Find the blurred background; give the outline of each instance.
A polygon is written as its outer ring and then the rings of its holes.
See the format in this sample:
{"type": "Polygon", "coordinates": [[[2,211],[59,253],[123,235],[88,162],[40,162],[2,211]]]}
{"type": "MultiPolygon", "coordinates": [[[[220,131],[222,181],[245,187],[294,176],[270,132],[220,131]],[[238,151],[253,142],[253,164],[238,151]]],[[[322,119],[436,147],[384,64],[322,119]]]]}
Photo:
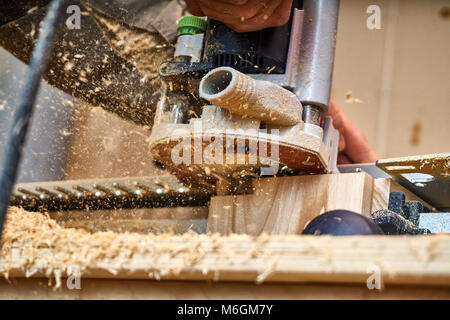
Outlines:
{"type": "MultiPolygon", "coordinates": [[[[341,0],[332,96],[362,131],[382,158],[446,152],[450,150],[450,0],[341,0]],[[378,5],[381,10],[381,29],[369,30],[365,23],[370,14],[366,12],[369,5],[378,5]]],[[[138,126],[100,108],[81,103],[43,82],[41,88],[21,167],[19,182],[25,182],[67,179],[99,178],[163,174],[152,163],[151,156],[147,148],[150,129],[138,126]]],[[[5,143],[5,137],[25,74],[27,66],[0,47],[0,161],[2,157],[1,151],[5,143]]]]}

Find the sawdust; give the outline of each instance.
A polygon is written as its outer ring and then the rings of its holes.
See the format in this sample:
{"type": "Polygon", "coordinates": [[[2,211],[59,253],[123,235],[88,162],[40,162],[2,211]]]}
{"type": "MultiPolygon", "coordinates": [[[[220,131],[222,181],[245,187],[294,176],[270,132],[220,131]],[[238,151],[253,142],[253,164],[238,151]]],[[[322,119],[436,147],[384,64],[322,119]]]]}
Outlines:
{"type": "Polygon", "coordinates": [[[352,91],[347,91],[345,94],[345,102],[351,104],[365,103],[360,99],[356,98],[352,96],[352,91]]]}
{"type": "MultiPolygon", "coordinates": [[[[12,207],[8,212],[2,239],[0,254],[0,275],[8,279],[11,271],[22,273],[27,277],[34,275],[38,273],[55,279],[55,288],[60,287],[62,276],[70,274],[70,270],[74,267],[78,268],[81,276],[88,269],[105,269],[111,274],[116,275],[124,269],[136,255],[149,257],[147,274],[156,280],[168,275],[177,275],[182,270],[193,266],[203,260],[208,250],[202,246],[206,239],[213,243],[212,250],[219,252],[222,256],[226,256],[221,244],[223,237],[216,235],[200,235],[187,233],[182,235],[164,234],[157,235],[150,234],[102,232],[91,233],[82,229],[64,228],[46,214],[26,211],[20,208],[12,207]],[[171,265],[163,269],[152,269],[161,259],[166,259],[168,254],[168,258],[183,257],[177,265],[171,265]],[[168,248],[158,246],[156,241],[173,240],[174,245],[168,248]],[[47,250],[46,254],[42,253],[47,250]]],[[[275,267],[271,264],[259,274],[265,275],[258,278],[259,283],[263,281],[269,273],[267,268],[272,271],[275,267]]],[[[266,240],[264,236],[256,242],[259,248],[266,240]]],[[[234,235],[230,237],[251,238],[244,235],[234,235]]],[[[231,261],[234,253],[228,252],[231,261]]],[[[210,270],[203,270],[204,275],[210,270]]]]}
{"type": "Polygon", "coordinates": [[[150,33],[147,31],[125,25],[98,12],[93,9],[93,14],[96,19],[97,23],[101,25],[101,28],[114,50],[122,57],[135,65],[139,72],[145,76],[143,81],[157,77],[159,65],[173,56],[173,46],[170,46],[158,33],[150,33]]]}
{"type": "Polygon", "coordinates": [[[161,235],[128,233],[98,232],[93,234],[79,229],[63,228],[45,214],[28,212],[18,208],[10,208],[7,218],[0,250],[0,275],[7,279],[11,276],[48,276],[49,286],[54,278],[54,289],[63,285],[62,278],[71,274],[76,268],[78,274],[83,277],[100,275],[105,278],[105,271],[114,276],[122,277],[137,272],[140,279],[147,276],[153,279],[173,278],[190,279],[189,274],[197,272],[217,282],[221,278],[231,279],[229,272],[249,275],[257,284],[267,281],[280,272],[298,272],[300,279],[302,274],[310,274],[311,270],[315,270],[329,279],[333,279],[343,272],[347,274],[352,269],[356,276],[366,280],[365,265],[375,263],[382,267],[383,274],[411,277],[411,270],[422,277],[439,273],[442,278],[448,274],[448,236],[418,237],[393,237],[389,239],[389,247],[383,235],[378,239],[360,238],[289,236],[262,235],[256,238],[245,235],[233,235],[224,237],[217,234],[209,235],[199,235],[191,234],[177,235],[167,234],[161,235]],[[397,252],[404,252],[403,259],[397,259],[397,252]],[[355,246],[360,248],[355,253],[355,246]],[[364,242],[364,246],[357,243],[364,242]]]}
{"type": "Polygon", "coordinates": [[[450,173],[450,153],[442,153],[438,154],[433,154],[414,156],[410,156],[398,158],[387,159],[379,160],[377,164],[390,174],[394,176],[404,173],[399,170],[395,170],[391,171],[390,168],[391,167],[395,169],[400,166],[404,168],[414,167],[418,169],[420,173],[424,173],[429,174],[435,177],[441,176],[448,176],[450,173]]]}
{"type": "MultiPolygon", "coordinates": [[[[120,263],[128,259],[138,252],[142,253],[147,252],[153,253],[155,257],[159,255],[151,240],[169,237],[173,235],[145,235],[134,233],[99,232],[92,234],[82,229],[64,228],[51,219],[45,214],[40,213],[28,212],[18,208],[11,208],[8,213],[3,235],[1,251],[2,262],[0,273],[7,278],[10,270],[18,268],[26,273],[30,274],[30,269],[35,273],[39,271],[49,277],[54,276],[57,282],[60,283],[61,273],[67,271],[68,266],[79,266],[81,272],[88,267],[95,267],[100,260],[112,260],[119,261],[116,268],[108,270],[114,275],[120,267],[120,263]],[[36,264],[39,257],[39,251],[46,248],[50,249],[52,254],[50,259],[43,264],[36,264]],[[19,266],[11,264],[18,261],[15,257],[21,257],[19,266]],[[44,264],[46,269],[40,270],[44,264]]],[[[184,250],[192,250],[193,254],[199,248],[181,248],[174,248],[173,254],[177,254],[184,250]]],[[[190,237],[190,235],[183,236],[190,237]]]]}
{"type": "Polygon", "coordinates": [[[263,272],[258,275],[255,282],[257,283],[255,284],[262,284],[267,277],[269,276],[276,270],[277,262],[275,259],[270,265],[270,267],[268,268],[263,272]]]}

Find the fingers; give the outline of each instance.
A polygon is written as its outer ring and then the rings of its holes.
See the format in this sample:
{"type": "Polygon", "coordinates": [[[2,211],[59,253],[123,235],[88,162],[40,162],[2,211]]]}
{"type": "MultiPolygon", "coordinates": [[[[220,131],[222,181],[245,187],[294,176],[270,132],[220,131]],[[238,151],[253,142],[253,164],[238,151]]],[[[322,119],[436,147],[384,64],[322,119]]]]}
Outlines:
{"type": "Polygon", "coordinates": [[[338,152],[344,152],[344,151],[346,147],[346,143],[345,138],[343,134],[340,134],[339,137],[338,152]]]}
{"type": "Polygon", "coordinates": [[[187,5],[190,12],[195,15],[204,15],[216,20],[221,21],[236,31],[241,32],[249,32],[271,27],[284,25],[289,19],[292,0],[186,0],[187,5]]]}
{"type": "Polygon", "coordinates": [[[339,150],[343,152],[347,159],[353,163],[372,163],[379,159],[378,155],[376,153],[372,148],[365,137],[352,121],[342,111],[332,99],[330,105],[330,109],[325,115],[331,116],[333,120],[333,124],[343,138],[343,143],[340,139],[339,150]]]}
{"type": "Polygon", "coordinates": [[[287,23],[289,19],[292,0],[270,0],[266,5],[260,13],[254,17],[247,20],[241,21],[241,23],[234,25],[232,24],[228,26],[238,32],[249,32],[267,28],[281,26],[287,23]]]}
{"type": "Polygon", "coordinates": [[[344,115],[346,119],[346,124],[344,128],[344,135],[347,145],[345,150],[345,154],[355,163],[372,163],[378,161],[379,157],[369,144],[365,136],[361,133],[353,122],[344,115]]]}
{"type": "Polygon", "coordinates": [[[353,162],[343,153],[338,153],[337,162],[338,165],[345,164],[352,164],[353,162]]]}
{"type": "Polygon", "coordinates": [[[264,7],[263,5],[265,2],[258,0],[249,0],[242,5],[231,4],[223,1],[211,0],[196,0],[204,13],[209,17],[213,19],[221,21],[227,24],[239,23],[240,21],[244,21],[249,19],[257,15],[264,7]]]}
{"type": "Polygon", "coordinates": [[[343,116],[342,118],[343,113],[342,111],[333,100],[331,100],[329,109],[327,113],[323,114],[323,116],[330,116],[333,120],[333,124],[334,128],[338,130],[341,134],[344,125],[343,120],[343,116]]]}
{"type": "Polygon", "coordinates": [[[278,1],[274,1],[274,5],[277,4],[273,11],[269,16],[269,21],[267,25],[269,27],[281,26],[287,23],[290,17],[292,4],[292,0],[282,0],[278,1]]]}

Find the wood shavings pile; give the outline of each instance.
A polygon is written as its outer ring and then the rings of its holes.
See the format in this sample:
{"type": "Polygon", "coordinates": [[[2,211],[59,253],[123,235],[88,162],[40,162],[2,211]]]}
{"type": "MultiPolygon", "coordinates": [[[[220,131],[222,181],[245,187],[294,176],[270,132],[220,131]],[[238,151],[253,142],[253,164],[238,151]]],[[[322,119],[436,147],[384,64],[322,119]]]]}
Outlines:
{"type": "MultiPolygon", "coordinates": [[[[37,274],[55,278],[56,287],[60,287],[62,275],[69,275],[72,267],[76,266],[82,275],[83,271],[95,269],[105,270],[114,275],[123,270],[134,271],[129,266],[135,256],[141,256],[151,257],[150,261],[144,262],[148,267],[147,273],[150,277],[158,279],[162,276],[169,274],[175,274],[183,268],[193,266],[203,258],[206,251],[202,246],[203,239],[221,239],[218,235],[208,236],[187,233],[183,235],[164,234],[160,235],[149,234],[104,232],[90,233],[82,229],[64,228],[46,214],[26,211],[20,208],[12,207],[8,212],[2,238],[0,253],[0,275],[8,279],[11,272],[23,274],[27,277],[37,274]],[[167,254],[171,257],[182,256],[181,263],[176,266],[168,266],[167,270],[159,270],[155,271],[152,267],[157,263],[159,258],[167,254]],[[174,242],[174,247],[158,247],[156,242],[164,239],[174,242]]],[[[220,250],[220,240],[215,245],[215,250],[220,250]]],[[[237,237],[250,238],[246,236],[234,236],[237,237]]]]}

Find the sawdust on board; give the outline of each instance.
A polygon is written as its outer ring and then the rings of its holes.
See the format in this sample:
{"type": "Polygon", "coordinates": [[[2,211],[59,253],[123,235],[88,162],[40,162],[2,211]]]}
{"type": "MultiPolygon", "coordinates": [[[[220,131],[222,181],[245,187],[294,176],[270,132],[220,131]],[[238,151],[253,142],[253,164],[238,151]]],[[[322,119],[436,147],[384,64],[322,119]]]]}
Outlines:
{"type": "MultiPolygon", "coordinates": [[[[80,271],[80,276],[88,269],[105,269],[114,275],[126,268],[136,255],[151,257],[146,263],[148,267],[147,273],[149,277],[159,279],[163,276],[180,273],[182,269],[192,267],[205,258],[207,249],[203,247],[204,241],[208,238],[209,248],[225,257],[227,253],[222,249],[221,240],[225,238],[218,235],[200,235],[187,233],[182,235],[164,234],[160,235],[150,234],[103,232],[91,233],[85,230],[72,228],[64,228],[46,214],[34,212],[28,212],[20,208],[12,207],[8,213],[3,233],[0,254],[0,275],[8,279],[11,271],[18,271],[29,277],[37,273],[43,274],[49,278],[55,278],[55,288],[60,286],[62,277],[69,274],[71,268],[76,267],[80,271]],[[165,269],[154,269],[160,258],[164,259],[168,258],[179,257],[181,262],[177,265],[170,265],[165,269]],[[174,245],[161,247],[157,245],[160,240],[173,240],[174,245]],[[211,239],[213,244],[211,248],[211,239]],[[43,254],[46,249],[47,253],[43,254]]],[[[258,283],[263,281],[269,273],[274,272],[274,265],[270,262],[257,276],[258,283]]],[[[263,236],[255,241],[262,255],[268,255],[260,246],[266,243],[266,237],[263,236]]],[[[213,271],[215,279],[219,277],[219,270],[202,270],[203,274],[213,271]]],[[[251,238],[244,235],[232,235],[232,237],[251,238]]],[[[228,252],[231,261],[234,257],[233,253],[228,252]]]]}
{"type": "Polygon", "coordinates": [[[177,276],[184,277],[184,272],[199,272],[204,276],[208,274],[212,280],[219,281],[224,271],[231,270],[235,272],[251,272],[257,284],[265,281],[275,273],[290,270],[313,270],[327,274],[344,270],[348,272],[349,266],[356,272],[355,276],[365,276],[366,266],[376,264],[382,267],[383,274],[393,276],[396,272],[409,273],[413,269],[419,272],[423,269],[424,275],[430,273],[429,267],[432,262],[444,276],[448,274],[446,267],[448,236],[438,235],[431,237],[411,237],[406,243],[398,237],[392,238],[392,245],[398,245],[397,249],[409,254],[407,260],[386,258],[392,254],[392,250],[383,255],[386,246],[375,241],[366,242],[367,238],[337,239],[325,236],[317,237],[301,237],[307,241],[300,241],[300,236],[269,236],[264,234],[256,238],[245,235],[232,235],[224,237],[217,234],[209,235],[188,234],[180,235],[166,234],[162,235],[129,233],[99,232],[93,234],[81,229],[63,228],[45,214],[25,211],[19,208],[13,207],[8,212],[0,250],[0,275],[8,279],[18,274],[28,277],[35,275],[46,275],[50,281],[55,278],[55,289],[61,286],[63,277],[70,274],[76,268],[81,276],[87,276],[98,271],[104,275],[105,271],[113,275],[125,275],[135,272],[156,280],[166,277],[177,276]],[[365,242],[367,253],[360,251],[357,257],[354,251],[360,241],[365,242]],[[338,247],[333,248],[335,241],[341,242],[338,247]],[[341,258],[334,256],[338,251],[341,258]],[[349,265],[347,259],[354,261],[349,265]]]}

